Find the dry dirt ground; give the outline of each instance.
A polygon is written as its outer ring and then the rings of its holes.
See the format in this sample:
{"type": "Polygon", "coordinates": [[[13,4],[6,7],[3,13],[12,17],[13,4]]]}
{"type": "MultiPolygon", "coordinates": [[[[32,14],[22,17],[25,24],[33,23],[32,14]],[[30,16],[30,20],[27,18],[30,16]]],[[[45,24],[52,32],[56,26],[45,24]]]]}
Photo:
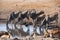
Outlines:
{"type": "MultiPolygon", "coordinates": [[[[59,21],[60,19],[60,0],[0,0],[0,19],[8,19],[10,14],[14,11],[15,12],[17,12],[21,10],[22,11],[24,11],[30,9],[31,10],[32,9],[36,9],[37,12],[43,10],[47,16],[48,14],[52,15],[56,12],[58,12],[59,16],[59,21]]],[[[59,23],[60,25],[60,20],[59,23]]]]}
{"type": "Polygon", "coordinates": [[[50,14],[50,15],[55,13],[56,12],[60,13],[60,0],[12,0],[14,1],[10,0],[0,0],[0,18],[2,18],[7,19],[11,13],[11,12],[15,11],[13,12],[17,12],[21,10],[22,11],[24,11],[30,9],[31,10],[32,9],[36,9],[36,11],[39,11],[44,10],[44,11],[46,15],[49,14],[50,14]]]}

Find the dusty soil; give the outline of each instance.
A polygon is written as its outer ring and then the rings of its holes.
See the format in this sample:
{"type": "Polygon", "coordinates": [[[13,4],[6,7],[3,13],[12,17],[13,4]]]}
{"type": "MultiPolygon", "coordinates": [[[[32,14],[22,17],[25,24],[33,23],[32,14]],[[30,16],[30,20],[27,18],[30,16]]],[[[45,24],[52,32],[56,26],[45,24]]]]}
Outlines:
{"type": "Polygon", "coordinates": [[[60,6],[59,8],[60,4],[60,0],[32,0],[34,1],[30,0],[12,0],[14,1],[10,0],[1,0],[0,3],[0,18],[2,18],[7,19],[13,10],[14,11],[16,12],[20,10],[23,11],[30,9],[36,9],[36,11],[44,10],[45,14],[50,14],[50,15],[55,13],[56,12],[60,13],[60,6]]]}
{"type": "MultiPolygon", "coordinates": [[[[36,9],[37,12],[43,10],[44,10],[45,14],[48,15],[48,14],[53,15],[56,13],[54,12],[58,12],[59,16],[58,14],[59,20],[58,18],[59,23],[58,23],[60,26],[60,0],[32,0],[34,1],[30,0],[12,0],[14,1],[10,0],[0,0],[0,19],[7,19],[9,18],[9,16],[13,11],[16,12],[21,11],[19,10],[24,11],[30,9],[31,10],[32,9],[36,9]]],[[[1,20],[0,21],[1,23],[1,20]]]]}

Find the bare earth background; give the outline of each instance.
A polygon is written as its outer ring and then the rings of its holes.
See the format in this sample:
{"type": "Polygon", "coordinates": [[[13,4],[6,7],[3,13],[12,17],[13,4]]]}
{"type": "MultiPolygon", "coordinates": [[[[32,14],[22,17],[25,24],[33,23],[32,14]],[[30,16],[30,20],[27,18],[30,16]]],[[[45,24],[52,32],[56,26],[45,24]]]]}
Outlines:
{"type": "MultiPolygon", "coordinates": [[[[53,15],[56,11],[57,12],[59,13],[59,18],[60,16],[60,0],[0,0],[0,19],[7,19],[13,10],[14,11],[16,12],[20,10],[24,11],[30,9],[36,9],[36,11],[43,10],[44,10],[46,15],[48,14],[52,15],[51,14],[53,15]]],[[[59,25],[60,23],[60,22],[59,20],[59,25]]],[[[60,20],[60,18],[58,19],[60,20]]]]}

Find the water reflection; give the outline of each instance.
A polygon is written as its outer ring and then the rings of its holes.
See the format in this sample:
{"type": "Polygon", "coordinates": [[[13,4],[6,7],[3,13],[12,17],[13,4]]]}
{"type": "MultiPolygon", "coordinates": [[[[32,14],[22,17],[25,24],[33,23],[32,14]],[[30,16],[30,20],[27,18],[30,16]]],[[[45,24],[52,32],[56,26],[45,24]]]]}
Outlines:
{"type": "MultiPolygon", "coordinates": [[[[24,25],[22,25],[23,31],[26,32],[28,31],[28,27],[29,27],[29,34],[31,35],[33,32],[33,28],[35,28],[31,25],[30,25],[27,27],[24,25]]],[[[0,31],[7,31],[6,28],[6,24],[0,24],[0,31]]],[[[40,34],[39,27],[37,27],[36,31],[39,35],[40,34]]],[[[9,28],[13,29],[12,28],[12,25],[14,30],[14,26],[13,25],[15,24],[10,25],[12,24],[9,24],[9,28]]],[[[18,26],[18,28],[19,28],[19,27],[18,26]]]]}
{"type": "Polygon", "coordinates": [[[31,35],[33,32],[33,26],[31,25],[29,25],[29,34],[31,35]]]}
{"type": "Polygon", "coordinates": [[[28,27],[27,27],[24,25],[22,25],[23,31],[26,32],[28,31],[28,27]]]}
{"type": "Polygon", "coordinates": [[[37,27],[36,31],[39,35],[40,34],[39,27],[37,27]]]}
{"type": "Polygon", "coordinates": [[[6,31],[7,32],[6,28],[6,24],[0,24],[0,31],[6,31]]]}

